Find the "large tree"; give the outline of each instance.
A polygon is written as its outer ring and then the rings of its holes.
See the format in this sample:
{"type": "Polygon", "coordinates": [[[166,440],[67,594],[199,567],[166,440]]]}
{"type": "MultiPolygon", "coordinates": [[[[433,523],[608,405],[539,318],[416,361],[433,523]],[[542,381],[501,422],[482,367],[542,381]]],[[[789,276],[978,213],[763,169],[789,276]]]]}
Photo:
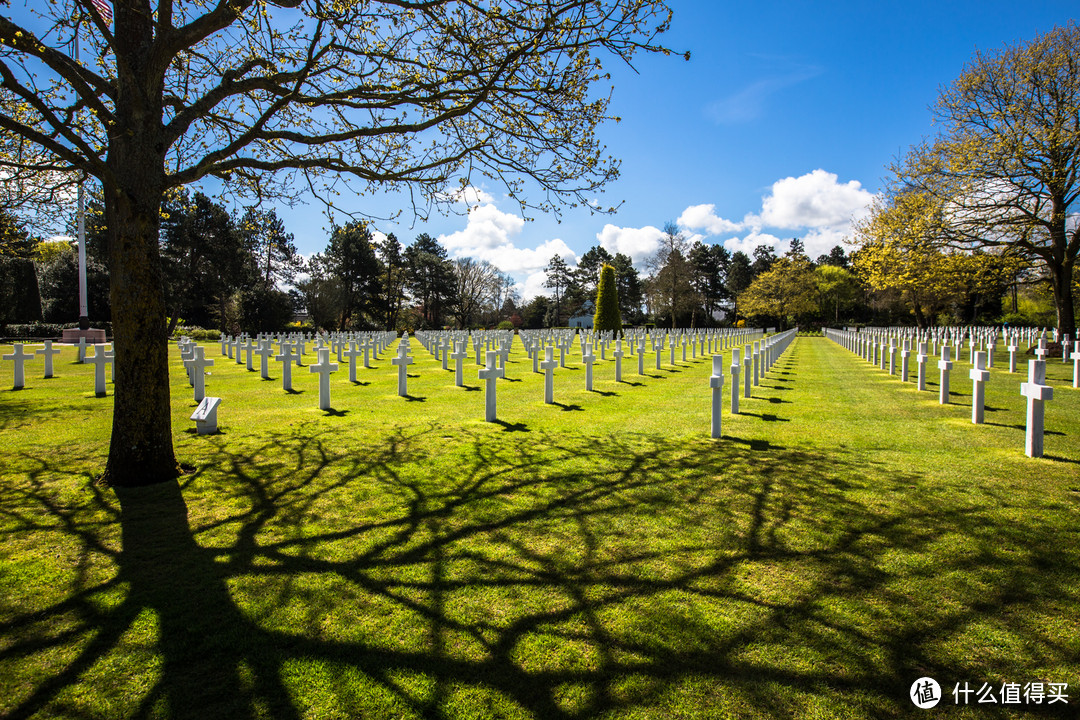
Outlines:
{"type": "Polygon", "coordinates": [[[421,305],[421,314],[427,328],[442,328],[443,312],[453,304],[456,285],[456,278],[452,263],[448,258],[446,249],[426,233],[422,233],[415,240],[413,244],[406,248],[404,256],[408,270],[407,279],[410,293],[421,305]]]}
{"type": "Polygon", "coordinates": [[[607,52],[629,62],[636,49],[659,50],[653,38],[667,27],[671,14],[660,0],[475,2],[471,0],[376,0],[323,3],[318,0],[115,1],[106,15],[109,0],[37,4],[0,16],[0,165],[13,172],[93,177],[102,185],[109,238],[115,361],[115,392],[112,437],[104,479],[118,485],[146,484],[173,478],[180,472],[173,448],[164,303],[158,245],[161,200],[167,190],[215,176],[228,191],[263,198],[316,191],[327,203],[380,186],[413,192],[421,212],[435,204],[453,204],[452,183],[470,184],[477,175],[503,180],[509,193],[526,206],[527,178],[540,188],[538,208],[562,202],[586,202],[618,172],[595,132],[607,114],[607,95],[590,93],[606,77],[599,58],[607,52]],[[74,45],[85,53],[78,63],[69,49],[74,45]]]}
{"type": "Polygon", "coordinates": [[[339,330],[368,327],[368,316],[374,316],[377,309],[383,270],[376,255],[374,242],[366,221],[356,221],[333,230],[328,246],[324,253],[324,260],[328,273],[337,285],[340,304],[337,326],[339,330]]]}
{"type": "Polygon", "coordinates": [[[669,222],[665,224],[657,251],[649,258],[648,263],[652,273],[649,284],[650,290],[652,312],[657,315],[664,315],[670,318],[671,327],[675,328],[682,318],[686,318],[692,314],[700,299],[693,286],[694,270],[689,258],[690,245],[682,231],[673,223],[669,222]]]}
{"type": "Polygon", "coordinates": [[[791,258],[784,256],[773,261],[770,268],[756,277],[740,298],[744,313],[749,316],[757,315],[776,319],[783,330],[787,323],[801,315],[814,312],[817,307],[812,263],[803,258],[791,258]]]}
{"type": "Polygon", "coordinates": [[[1080,248],[1080,226],[1067,227],[1068,215],[1075,213],[1080,189],[1080,27],[1072,22],[1026,44],[990,53],[978,53],[952,85],[943,90],[935,107],[935,118],[942,129],[936,139],[914,149],[896,169],[898,186],[913,188],[932,197],[942,208],[941,238],[958,248],[1007,248],[1047,268],[1053,292],[1059,332],[1075,337],[1074,272],[1080,248]]]}

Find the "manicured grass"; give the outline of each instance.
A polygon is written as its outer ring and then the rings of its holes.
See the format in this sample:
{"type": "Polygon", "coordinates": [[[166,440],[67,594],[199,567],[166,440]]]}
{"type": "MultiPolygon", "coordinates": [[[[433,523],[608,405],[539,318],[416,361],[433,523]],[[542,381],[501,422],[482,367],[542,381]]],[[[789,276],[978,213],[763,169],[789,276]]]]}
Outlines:
{"type": "Polygon", "coordinates": [[[195,405],[173,348],[174,431],[178,456],[195,469],[178,484],[120,492],[95,485],[107,451],[112,398],[94,398],[92,367],[74,365],[71,348],[57,360],[58,378],[42,380],[38,365],[28,367],[26,389],[0,393],[0,717],[550,718],[997,717],[1076,717],[1080,686],[1080,392],[1071,388],[1071,365],[1050,361],[1045,459],[1023,457],[1024,399],[1001,351],[987,391],[987,425],[970,424],[968,364],[955,363],[952,405],[937,404],[936,367],[923,394],[822,338],[800,337],[734,417],[725,411],[723,439],[708,438],[710,361],[702,358],[657,370],[649,353],[644,377],[628,356],[618,385],[610,357],[596,368],[595,392],[586,392],[578,353],[556,375],[556,405],[543,404],[543,385],[519,343],[499,387],[499,423],[485,423],[483,389],[470,360],[463,389],[415,341],[408,400],[396,396],[396,369],[383,357],[350,384],[346,365],[333,378],[333,411],[318,410],[317,376],[297,367],[293,395],[282,391],[277,363],[268,382],[206,347],[214,361],[206,392],[223,397],[220,435],[197,436],[188,418],[195,405]],[[1069,682],[1069,705],[954,706],[956,683],[1069,682]],[[918,710],[907,697],[912,681],[927,674],[941,682],[946,698],[935,710],[918,710]]]}

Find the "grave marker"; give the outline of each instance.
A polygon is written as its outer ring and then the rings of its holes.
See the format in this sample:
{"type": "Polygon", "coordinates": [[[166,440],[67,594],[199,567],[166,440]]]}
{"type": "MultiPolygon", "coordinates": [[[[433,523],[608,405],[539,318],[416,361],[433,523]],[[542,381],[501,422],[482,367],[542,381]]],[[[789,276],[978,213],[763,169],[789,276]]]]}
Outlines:
{"type": "Polygon", "coordinates": [[[13,389],[17,390],[23,388],[25,383],[25,361],[34,358],[36,354],[26,353],[23,352],[23,343],[14,343],[12,354],[3,355],[1,359],[8,360],[12,360],[14,364],[14,380],[13,389]]]}
{"type": "Polygon", "coordinates": [[[938,363],[940,380],[939,397],[939,404],[949,404],[949,400],[950,390],[949,386],[950,382],[950,372],[953,364],[950,360],[950,348],[948,344],[943,344],[941,350],[941,358],[938,363]]]}
{"type": "Polygon", "coordinates": [[[95,345],[95,355],[87,359],[95,365],[95,394],[100,397],[106,395],[105,365],[112,360],[114,353],[106,350],[104,345],[95,345]]]}
{"type": "Polygon", "coordinates": [[[969,372],[969,376],[973,383],[972,416],[972,423],[979,424],[984,423],[985,383],[990,379],[990,373],[986,366],[986,352],[975,351],[973,355],[974,366],[969,372]]]}
{"type": "Polygon", "coordinates": [[[496,422],[496,407],[497,379],[505,376],[505,369],[496,366],[496,360],[499,353],[490,349],[486,355],[486,367],[478,372],[479,378],[485,381],[485,421],[496,422]]]}
{"type": "Polygon", "coordinates": [[[547,404],[553,404],[553,371],[558,365],[553,356],[553,349],[550,345],[545,348],[545,360],[540,363],[540,367],[544,370],[545,374],[544,395],[544,402],[547,404]]]}
{"type": "Polygon", "coordinates": [[[204,397],[190,417],[191,421],[195,421],[198,434],[202,435],[215,433],[218,431],[217,418],[217,412],[222,398],[214,397],[204,397]]]}
{"type": "Polygon", "coordinates": [[[711,438],[721,438],[721,412],[722,408],[724,376],[723,355],[714,355],[712,359],[712,374],[710,378],[710,386],[712,389],[712,401],[711,438]]]}
{"type": "Polygon", "coordinates": [[[330,382],[330,375],[338,369],[338,364],[330,362],[329,354],[330,350],[326,347],[320,347],[317,353],[318,362],[309,366],[309,372],[319,374],[319,405],[320,409],[326,411],[331,409],[330,382]]]}
{"type": "Polygon", "coordinates": [[[275,360],[282,362],[282,380],[283,390],[288,391],[292,391],[292,376],[291,374],[294,357],[292,343],[283,340],[280,344],[280,352],[275,358],[275,360]]]}
{"type": "Polygon", "coordinates": [[[193,398],[195,402],[202,402],[205,397],[205,369],[214,365],[214,359],[204,357],[204,348],[200,346],[196,346],[193,351],[193,355],[191,359],[185,362],[190,371],[190,376],[194,390],[193,398]]]}
{"type": "Polygon", "coordinates": [[[737,347],[733,349],[732,364],[730,367],[731,379],[731,414],[739,414],[739,378],[741,370],[740,355],[740,351],[737,347]]]}
{"type": "Polygon", "coordinates": [[[1044,436],[1045,402],[1053,399],[1053,388],[1045,384],[1046,360],[1032,360],[1028,362],[1029,373],[1027,382],[1021,384],[1021,394],[1027,398],[1027,416],[1025,436],[1025,454],[1030,457],[1043,457],[1044,436]]]}
{"type": "Polygon", "coordinates": [[[55,356],[60,354],[60,350],[53,347],[53,340],[44,340],[44,348],[36,351],[35,355],[44,355],[44,378],[52,378],[54,375],[54,364],[53,360],[55,356]]]}
{"type": "Polygon", "coordinates": [[[414,359],[408,356],[409,349],[407,343],[407,336],[399,343],[398,355],[391,359],[391,364],[398,366],[398,394],[402,397],[407,397],[407,366],[414,363],[414,359]]]}

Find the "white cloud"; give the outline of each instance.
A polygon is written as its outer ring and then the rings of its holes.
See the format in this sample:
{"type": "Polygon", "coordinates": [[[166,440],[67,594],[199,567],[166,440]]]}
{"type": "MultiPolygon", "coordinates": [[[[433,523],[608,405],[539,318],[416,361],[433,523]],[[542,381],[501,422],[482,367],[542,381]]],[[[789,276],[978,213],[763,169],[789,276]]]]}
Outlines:
{"type": "Polygon", "coordinates": [[[788,177],[777,181],[773,184],[771,194],[763,199],[762,212],[759,219],[762,226],[787,229],[848,227],[852,219],[865,216],[874,198],[873,194],[862,188],[861,183],[854,180],[841,184],[837,182],[837,175],[820,169],[798,177],[788,177]]]}
{"type": "Polygon", "coordinates": [[[641,265],[647,257],[655,253],[659,246],[663,233],[659,228],[648,226],[641,228],[621,228],[611,224],[605,224],[603,230],[595,236],[602,247],[612,254],[621,253],[629,256],[635,265],[641,265]]]}
{"type": "Polygon", "coordinates": [[[479,260],[486,260],[504,272],[516,275],[534,272],[546,266],[553,256],[559,255],[572,264],[576,262],[575,252],[561,239],[548,239],[534,248],[518,248],[512,239],[520,234],[525,224],[524,220],[515,214],[502,212],[492,204],[486,204],[471,209],[468,214],[468,220],[465,228],[449,235],[440,235],[438,240],[454,258],[469,257],[479,260]]]}
{"type": "Polygon", "coordinates": [[[540,295],[546,295],[551,291],[543,285],[547,279],[546,273],[542,270],[538,270],[529,274],[524,283],[519,283],[516,287],[525,303],[540,295]]]}
{"type": "Polygon", "coordinates": [[[466,228],[449,235],[439,237],[439,241],[456,257],[470,256],[477,257],[478,250],[489,249],[511,244],[510,238],[520,233],[524,226],[524,220],[515,214],[501,212],[492,203],[469,209],[466,228]]]}
{"type": "Polygon", "coordinates": [[[781,242],[781,239],[768,233],[762,233],[756,230],[742,238],[731,238],[724,241],[723,246],[733,253],[740,251],[752,257],[754,249],[758,247],[767,245],[773,247],[775,251],[781,242]]]}
{"type": "Polygon", "coordinates": [[[827,254],[836,246],[844,247],[845,252],[850,252],[850,248],[845,247],[844,238],[850,235],[850,227],[844,228],[824,228],[812,230],[800,238],[804,243],[806,255],[814,260],[821,255],[827,254]]]}
{"type": "Polygon", "coordinates": [[[474,186],[468,185],[453,191],[441,193],[441,197],[448,199],[456,203],[463,204],[470,208],[495,202],[494,197],[482,189],[474,186]]]}
{"type": "Polygon", "coordinates": [[[708,234],[715,235],[738,231],[744,228],[743,223],[734,222],[720,217],[715,214],[715,204],[701,204],[687,207],[676,221],[679,226],[695,230],[705,230],[708,234]]]}

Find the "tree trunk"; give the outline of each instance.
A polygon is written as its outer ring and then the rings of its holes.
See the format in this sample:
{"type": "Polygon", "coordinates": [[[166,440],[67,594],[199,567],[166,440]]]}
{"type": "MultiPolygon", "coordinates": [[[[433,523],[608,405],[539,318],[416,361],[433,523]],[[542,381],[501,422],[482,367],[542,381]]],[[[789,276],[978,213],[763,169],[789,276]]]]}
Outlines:
{"type": "Polygon", "coordinates": [[[165,155],[168,150],[163,123],[163,70],[153,62],[154,19],[144,8],[117,2],[115,48],[118,72],[115,103],[117,110],[115,127],[111,128],[107,161],[108,174],[103,183],[110,263],[110,290],[114,338],[114,410],[109,455],[103,479],[113,486],[139,486],[174,480],[181,472],[173,450],[165,305],[159,249],[160,213],[165,187],[165,155]]]}
{"type": "Polygon", "coordinates": [[[163,160],[136,140],[109,155],[120,187],[107,185],[105,195],[111,263],[110,291],[114,340],[114,410],[109,454],[104,480],[113,486],[139,486],[174,480],[179,474],[179,467],[173,450],[167,343],[165,333],[165,307],[158,243],[163,182],[163,160]]]}
{"type": "Polygon", "coordinates": [[[1060,339],[1066,335],[1071,338],[1076,338],[1075,314],[1072,287],[1072,280],[1075,260],[1070,260],[1066,262],[1050,264],[1051,282],[1057,314],[1057,328],[1060,339]]]}

